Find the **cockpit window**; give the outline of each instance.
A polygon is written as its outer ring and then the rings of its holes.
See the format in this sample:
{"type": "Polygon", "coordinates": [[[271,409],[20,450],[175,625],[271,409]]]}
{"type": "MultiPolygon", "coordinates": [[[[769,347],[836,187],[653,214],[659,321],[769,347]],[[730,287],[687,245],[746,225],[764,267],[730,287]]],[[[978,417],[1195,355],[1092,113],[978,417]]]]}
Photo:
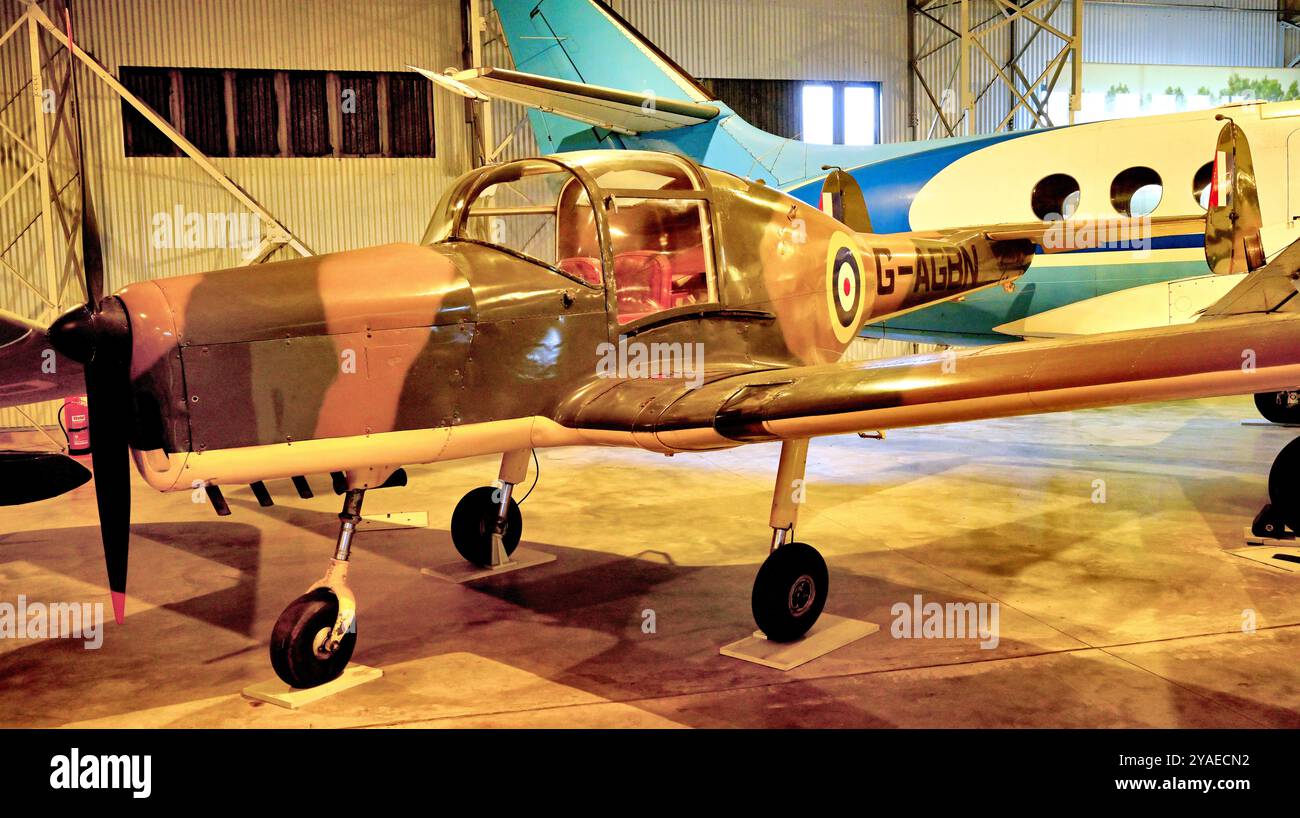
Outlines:
{"type": "Polygon", "coordinates": [[[560,247],[559,236],[594,247],[597,243],[595,224],[587,197],[574,195],[571,191],[584,191],[572,174],[553,165],[538,163],[523,163],[505,168],[485,178],[487,184],[475,191],[455,236],[500,247],[598,286],[600,281],[599,264],[595,267],[594,281],[590,270],[576,270],[562,262],[567,257],[560,247]]]}
{"type": "Polygon", "coordinates": [[[426,234],[426,240],[465,239],[495,246],[598,289],[611,279],[616,293],[617,321],[622,325],[670,309],[717,302],[707,182],[691,162],[669,155],[628,157],[581,153],[566,158],[565,167],[546,159],[525,160],[491,168],[449,191],[426,234]],[[599,221],[607,226],[610,246],[603,248],[599,221]],[[612,270],[602,260],[613,258],[612,270]]]}
{"type": "Polygon", "coordinates": [[[688,174],[686,166],[666,157],[661,159],[639,162],[636,168],[613,168],[596,172],[595,181],[603,189],[619,189],[657,191],[689,191],[697,189],[695,182],[688,174]]]}
{"type": "Polygon", "coordinates": [[[613,257],[618,323],[625,324],[667,309],[715,301],[708,240],[707,202],[697,199],[635,198],[614,196],[607,211],[613,257]]]}

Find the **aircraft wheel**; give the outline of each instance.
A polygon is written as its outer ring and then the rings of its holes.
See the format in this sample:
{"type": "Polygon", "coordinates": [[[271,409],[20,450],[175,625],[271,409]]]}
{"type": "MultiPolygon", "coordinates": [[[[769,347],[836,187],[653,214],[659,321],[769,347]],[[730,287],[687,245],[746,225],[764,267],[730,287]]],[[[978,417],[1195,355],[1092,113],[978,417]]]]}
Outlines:
{"type": "MultiPolygon", "coordinates": [[[[451,532],[453,543],[462,557],[475,565],[486,566],[491,564],[491,542],[499,507],[499,489],[493,486],[483,486],[468,492],[458,503],[453,512],[451,523],[451,532]]],[[[520,540],[522,529],[522,518],[518,505],[512,497],[509,503],[506,528],[503,534],[503,545],[508,556],[514,552],[520,540]]]]}
{"type": "Polygon", "coordinates": [[[1281,424],[1295,424],[1300,423],[1300,401],[1294,400],[1297,396],[1297,390],[1283,390],[1285,391],[1258,393],[1253,396],[1258,411],[1263,417],[1271,422],[1281,424]]]}
{"type": "Polygon", "coordinates": [[[1277,455],[1271,467],[1268,480],[1268,492],[1270,503],[1275,511],[1292,531],[1300,531],[1300,438],[1296,438],[1288,443],[1277,455]]]}
{"type": "Polygon", "coordinates": [[[757,626],[769,639],[779,642],[793,641],[804,635],[818,619],[824,607],[828,590],[828,571],[824,560],[814,548],[804,543],[792,542],[781,546],[771,553],[759,569],[754,585],[751,599],[753,615],[757,626]]]}
{"type": "Polygon", "coordinates": [[[282,613],[274,626],[270,646],[270,654],[272,665],[278,677],[294,688],[310,688],[323,684],[340,676],[347,665],[355,648],[356,636],[355,628],[345,636],[334,654],[327,654],[319,649],[334,626],[338,611],[338,600],[331,590],[320,588],[298,597],[282,613]]]}

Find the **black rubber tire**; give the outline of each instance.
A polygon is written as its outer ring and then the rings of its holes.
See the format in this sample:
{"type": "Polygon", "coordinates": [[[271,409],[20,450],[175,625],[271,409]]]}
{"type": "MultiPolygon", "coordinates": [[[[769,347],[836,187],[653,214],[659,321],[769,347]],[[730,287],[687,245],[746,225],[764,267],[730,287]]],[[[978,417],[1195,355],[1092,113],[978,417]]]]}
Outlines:
{"type": "Polygon", "coordinates": [[[1271,422],[1281,424],[1300,424],[1300,404],[1290,405],[1287,399],[1287,394],[1297,390],[1284,390],[1276,392],[1255,393],[1254,398],[1256,408],[1263,417],[1271,422]]]}
{"type": "Polygon", "coordinates": [[[337,650],[328,657],[322,658],[315,651],[314,642],[320,631],[332,629],[338,612],[338,599],[329,589],[316,589],[295,599],[281,614],[273,630],[270,646],[271,665],[279,678],[292,687],[302,689],[318,686],[339,677],[346,667],[354,651],[356,640],[355,622],[352,630],[344,636],[337,650]]]}
{"type": "Polygon", "coordinates": [[[751,602],[755,623],[768,639],[779,642],[793,641],[803,636],[816,622],[824,608],[828,591],[828,572],[825,561],[813,547],[804,543],[793,542],[783,545],[772,552],[760,567],[754,583],[751,602]]]}
{"type": "Polygon", "coordinates": [[[1270,469],[1268,480],[1268,491],[1269,499],[1274,511],[1292,531],[1300,531],[1300,437],[1289,442],[1277,455],[1270,469]]]}
{"type": "MultiPolygon", "coordinates": [[[[473,564],[485,567],[491,565],[491,540],[499,507],[498,488],[493,486],[483,486],[470,491],[458,503],[453,512],[451,522],[451,534],[454,546],[462,557],[473,564]]],[[[503,542],[507,555],[513,554],[520,540],[522,532],[522,516],[517,502],[511,497],[507,514],[507,524],[503,536],[503,542]]]]}

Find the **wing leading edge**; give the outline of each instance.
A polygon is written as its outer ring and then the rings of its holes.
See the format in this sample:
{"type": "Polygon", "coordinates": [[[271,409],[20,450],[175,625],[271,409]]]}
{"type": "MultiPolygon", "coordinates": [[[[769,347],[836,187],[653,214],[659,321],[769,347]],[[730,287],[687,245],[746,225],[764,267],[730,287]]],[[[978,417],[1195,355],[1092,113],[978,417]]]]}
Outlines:
{"type": "Polygon", "coordinates": [[[693,389],[673,381],[623,382],[593,398],[559,421],[566,425],[602,431],[630,431],[669,450],[703,450],[769,440],[791,439],[1164,400],[1244,394],[1288,388],[1300,382],[1300,313],[1227,317],[1186,325],[879,360],[766,370],[720,377],[693,389]]]}

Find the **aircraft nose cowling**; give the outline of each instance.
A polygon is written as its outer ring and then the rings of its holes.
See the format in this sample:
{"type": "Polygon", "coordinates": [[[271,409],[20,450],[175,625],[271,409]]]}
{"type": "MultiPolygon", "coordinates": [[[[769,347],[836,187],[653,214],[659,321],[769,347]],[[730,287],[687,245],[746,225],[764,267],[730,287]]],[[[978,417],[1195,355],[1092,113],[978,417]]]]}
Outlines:
{"type": "MultiPolygon", "coordinates": [[[[375,434],[398,429],[435,425],[455,413],[455,406],[434,405],[422,385],[463,372],[475,324],[476,304],[471,287],[451,255],[439,247],[398,244],[155,281],[129,287],[121,295],[137,328],[133,372],[149,428],[162,430],[154,448],[192,452],[375,434]]],[[[448,389],[432,393],[450,400],[448,389]]]]}
{"type": "Polygon", "coordinates": [[[407,243],[382,246],[211,272],[156,281],[172,311],[180,343],[188,346],[339,334],[349,332],[450,324],[473,320],[473,298],[467,282],[450,258],[438,248],[407,243]]]}

